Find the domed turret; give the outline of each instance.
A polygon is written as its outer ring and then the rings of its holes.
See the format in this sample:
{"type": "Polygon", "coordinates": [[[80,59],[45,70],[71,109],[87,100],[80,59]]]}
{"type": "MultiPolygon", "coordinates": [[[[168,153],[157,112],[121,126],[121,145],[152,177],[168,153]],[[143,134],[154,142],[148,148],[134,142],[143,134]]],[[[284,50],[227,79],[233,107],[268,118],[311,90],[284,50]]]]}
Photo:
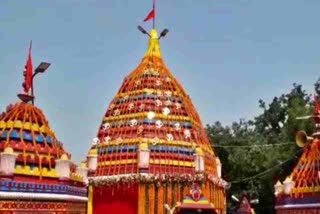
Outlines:
{"type": "Polygon", "coordinates": [[[59,158],[62,155],[66,155],[61,143],[56,138],[54,133],[50,128],[48,122],[40,109],[28,103],[21,102],[8,106],[6,112],[2,113],[0,119],[0,137],[1,141],[0,146],[0,151],[3,150],[9,146],[13,149],[14,153],[17,155],[15,167],[15,174],[19,174],[23,175],[32,176],[48,177],[52,178],[57,176],[55,169],[55,160],[59,158]]]}
{"type": "MultiPolygon", "coordinates": [[[[42,111],[33,104],[34,96],[32,90],[32,80],[36,73],[33,73],[32,66],[31,53],[30,50],[25,73],[27,83],[23,83],[24,91],[18,95],[22,102],[7,106],[6,111],[0,114],[0,213],[33,212],[38,212],[53,213],[57,212],[70,213],[76,210],[80,213],[86,214],[87,191],[86,186],[87,175],[84,170],[75,172],[76,166],[70,160],[71,156],[63,149],[63,145],[57,139],[42,111]],[[32,104],[28,103],[32,100],[32,104]]],[[[42,72],[44,68],[40,67],[37,72],[42,72]]]]}
{"type": "MultiPolygon", "coordinates": [[[[108,107],[98,131],[97,137],[93,139],[93,145],[90,149],[97,149],[98,157],[97,167],[90,180],[92,185],[99,190],[123,183],[138,184],[138,190],[133,190],[126,196],[133,200],[127,203],[135,203],[134,199],[139,195],[139,199],[144,200],[144,196],[141,196],[141,188],[152,188],[155,192],[158,188],[165,191],[170,191],[174,196],[167,200],[168,203],[174,203],[182,200],[183,192],[178,188],[179,184],[190,185],[194,182],[205,182],[207,186],[203,191],[204,195],[209,198],[211,189],[216,193],[216,199],[210,198],[216,210],[224,210],[224,188],[226,184],[218,175],[216,158],[198,114],[192,103],[190,98],[180,84],[165,65],[160,51],[159,38],[156,29],[151,29],[149,45],[146,53],[138,67],[125,78],[117,94],[108,107]],[[151,185],[156,184],[161,185],[167,182],[171,184],[166,187],[157,187],[151,185]],[[145,184],[150,183],[151,187],[145,184]]],[[[106,201],[102,202],[98,196],[93,198],[94,213],[102,212],[102,208],[119,202],[106,201]]],[[[158,196],[154,191],[149,202],[152,209],[157,209],[162,214],[163,204],[151,204],[158,196]]],[[[145,210],[138,213],[147,213],[145,210]]],[[[145,208],[139,207],[139,210],[145,208]]]]}

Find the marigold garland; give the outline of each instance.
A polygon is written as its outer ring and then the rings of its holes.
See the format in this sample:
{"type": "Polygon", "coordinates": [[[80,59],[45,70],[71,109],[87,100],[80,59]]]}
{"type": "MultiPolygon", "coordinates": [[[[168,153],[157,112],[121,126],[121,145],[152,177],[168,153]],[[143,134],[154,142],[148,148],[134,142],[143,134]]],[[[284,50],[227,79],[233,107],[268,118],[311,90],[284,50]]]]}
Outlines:
{"type": "Polygon", "coordinates": [[[149,174],[145,175],[136,173],[138,174],[121,175],[94,177],[89,178],[89,183],[94,186],[110,186],[117,185],[126,184],[134,182],[143,183],[155,183],[159,185],[165,185],[171,183],[180,183],[184,184],[191,185],[195,182],[199,183],[203,183],[208,180],[215,184],[215,185],[220,186],[226,188],[228,183],[222,179],[211,175],[199,174],[193,175],[189,174],[185,174],[167,175],[168,174],[158,175],[149,174]]]}
{"type": "Polygon", "coordinates": [[[213,203],[214,202],[213,197],[213,188],[210,182],[209,184],[209,201],[213,203]]]}
{"type": "Polygon", "coordinates": [[[167,204],[170,206],[172,206],[172,186],[171,185],[167,185],[166,187],[167,189],[167,204]]]}
{"type": "Polygon", "coordinates": [[[149,186],[149,212],[150,214],[154,214],[155,212],[155,185],[151,184],[147,186],[149,186]]]}
{"type": "Polygon", "coordinates": [[[175,200],[176,202],[181,201],[180,196],[180,184],[175,184],[175,200]]]}
{"type": "Polygon", "coordinates": [[[213,197],[216,203],[214,204],[215,208],[218,208],[219,207],[219,203],[217,195],[217,189],[214,185],[213,188],[213,197]]]}
{"type": "Polygon", "coordinates": [[[161,185],[158,189],[158,210],[157,208],[158,214],[164,214],[164,187],[162,186],[161,185]]]}
{"type": "Polygon", "coordinates": [[[175,204],[175,199],[176,201],[175,196],[175,183],[172,183],[171,186],[171,206],[173,207],[175,204]]]}
{"type": "Polygon", "coordinates": [[[189,188],[190,187],[186,185],[183,190],[183,196],[188,195],[189,195],[189,190],[190,192],[189,188]]]}
{"type": "Polygon", "coordinates": [[[145,212],[145,185],[139,185],[139,191],[138,189],[139,193],[138,191],[139,196],[138,199],[139,197],[138,202],[138,213],[140,214],[144,214],[145,212]]]}
{"type": "Polygon", "coordinates": [[[167,183],[164,187],[164,201],[166,205],[168,202],[168,186],[167,183]]]}
{"type": "Polygon", "coordinates": [[[145,187],[145,214],[149,214],[150,201],[149,194],[150,185],[148,184],[146,184],[145,187]]]}
{"type": "Polygon", "coordinates": [[[159,191],[159,187],[156,185],[154,185],[155,190],[154,197],[154,214],[158,214],[158,202],[159,198],[158,195],[159,191]]]}
{"type": "Polygon", "coordinates": [[[180,187],[179,192],[179,196],[182,201],[184,194],[184,188],[185,188],[184,184],[181,184],[180,187]]]}

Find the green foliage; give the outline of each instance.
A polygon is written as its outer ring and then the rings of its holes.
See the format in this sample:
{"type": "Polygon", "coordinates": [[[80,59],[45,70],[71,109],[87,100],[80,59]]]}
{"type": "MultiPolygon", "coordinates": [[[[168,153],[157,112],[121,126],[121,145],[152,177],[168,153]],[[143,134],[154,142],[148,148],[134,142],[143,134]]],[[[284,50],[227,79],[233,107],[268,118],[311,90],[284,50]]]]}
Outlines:
{"type": "Polygon", "coordinates": [[[310,135],[313,130],[313,124],[311,120],[297,120],[296,117],[301,116],[311,115],[313,111],[313,104],[310,95],[303,90],[301,85],[293,84],[293,88],[288,94],[284,94],[279,97],[275,97],[269,105],[260,99],[259,103],[262,113],[249,121],[242,120],[235,122],[230,126],[223,126],[219,121],[212,125],[207,125],[207,130],[213,146],[217,146],[215,150],[223,165],[223,175],[224,179],[232,183],[231,187],[228,192],[228,201],[229,210],[235,209],[235,203],[231,201],[230,196],[233,195],[239,196],[244,190],[252,198],[259,198],[259,204],[255,206],[256,213],[273,213],[274,192],[273,187],[275,183],[278,179],[282,180],[290,174],[298,159],[301,154],[301,149],[295,145],[295,135],[298,130],[304,130],[310,135]],[[221,147],[218,146],[253,146],[248,148],[239,147],[233,148],[221,147]],[[261,175],[253,179],[244,180],[246,178],[253,177],[261,173],[261,175]],[[275,146],[271,146],[274,144],[283,144],[290,143],[289,145],[275,146]],[[265,145],[267,144],[271,145],[267,147],[258,145],[265,145]]]}

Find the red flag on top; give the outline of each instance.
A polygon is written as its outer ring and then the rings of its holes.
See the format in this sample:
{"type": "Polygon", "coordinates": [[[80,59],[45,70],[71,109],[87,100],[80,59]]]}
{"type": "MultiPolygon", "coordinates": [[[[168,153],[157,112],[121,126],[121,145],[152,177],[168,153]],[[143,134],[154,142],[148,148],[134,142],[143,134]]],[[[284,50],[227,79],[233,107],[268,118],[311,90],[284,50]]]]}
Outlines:
{"type": "Polygon", "coordinates": [[[32,81],[33,69],[32,60],[31,51],[32,45],[32,41],[30,41],[29,51],[28,56],[27,62],[25,66],[25,72],[24,70],[25,79],[24,90],[27,94],[32,85],[32,81]]]}
{"type": "Polygon", "coordinates": [[[144,20],[144,22],[148,21],[152,19],[154,19],[155,15],[155,10],[153,9],[144,20]]]}
{"type": "Polygon", "coordinates": [[[153,9],[152,10],[144,20],[144,22],[148,21],[155,18],[155,0],[153,0],[153,9]]]}

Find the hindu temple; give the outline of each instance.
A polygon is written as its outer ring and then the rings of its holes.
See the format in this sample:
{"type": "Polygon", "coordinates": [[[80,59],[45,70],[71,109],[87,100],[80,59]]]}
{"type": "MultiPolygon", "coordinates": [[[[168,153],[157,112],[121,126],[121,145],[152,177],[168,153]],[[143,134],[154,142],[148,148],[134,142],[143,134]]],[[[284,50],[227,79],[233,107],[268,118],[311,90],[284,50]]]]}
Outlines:
{"type": "Polygon", "coordinates": [[[152,29],[149,33],[139,26],[139,30],[150,37],[147,50],[140,63],[129,75],[125,77],[121,86],[114,98],[110,103],[103,117],[96,136],[93,140],[87,159],[89,171],[89,192],[88,213],[98,214],[107,211],[111,214],[125,213],[130,214],[198,213],[217,213],[221,214],[226,212],[226,204],[225,191],[227,184],[221,177],[221,164],[214,152],[202,124],[200,117],[187,93],[165,64],[160,49],[159,39],[163,37],[169,32],[165,29],[158,35],[156,29],[152,29]]]}
{"type": "Polygon", "coordinates": [[[84,163],[78,168],[71,160],[71,155],[64,150],[62,143],[58,141],[45,116],[41,110],[34,105],[34,95],[30,91],[34,74],[32,67],[31,52],[29,52],[28,61],[24,73],[25,79],[24,86],[24,92],[19,94],[20,101],[13,104],[8,105],[5,111],[0,114],[0,213],[12,214],[17,213],[72,213],[85,214],[87,203],[87,189],[86,187],[88,170],[84,163]]]}
{"type": "Polygon", "coordinates": [[[298,146],[303,148],[303,152],[297,164],[290,175],[282,182],[278,181],[275,185],[276,205],[275,207],[278,214],[308,213],[320,213],[320,185],[319,181],[320,173],[319,174],[320,167],[319,163],[320,145],[320,108],[319,97],[315,95],[314,104],[314,112],[312,116],[303,117],[307,119],[313,118],[315,127],[313,135],[309,136],[303,131],[299,131],[296,136],[296,141],[298,146]]]}

